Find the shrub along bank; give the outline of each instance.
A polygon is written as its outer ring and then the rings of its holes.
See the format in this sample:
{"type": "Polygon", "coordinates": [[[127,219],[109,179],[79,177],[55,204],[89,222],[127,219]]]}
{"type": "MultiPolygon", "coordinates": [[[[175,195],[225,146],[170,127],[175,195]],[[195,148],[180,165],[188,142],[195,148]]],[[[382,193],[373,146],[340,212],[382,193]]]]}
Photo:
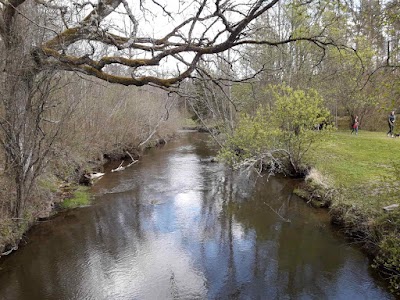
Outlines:
{"type": "Polygon", "coordinates": [[[400,204],[400,138],[388,138],[384,132],[369,132],[363,131],[357,135],[351,135],[349,131],[334,132],[306,154],[305,162],[314,167],[306,179],[306,185],[298,194],[308,197],[315,206],[330,206],[330,212],[333,223],[340,225],[350,237],[363,242],[364,247],[374,258],[373,266],[378,269],[390,283],[391,289],[396,294],[400,294],[400,207],[385,211],[385,207],[395,204],[400,204]]]}
{"type": "Polygon", "coordinates": [[[156,146],[173,137],[174,133],[171,131],[165,138],[151,139],[144,148],[137,149],[130,147],[128,149],[122,145],[118,150],[115,146],[112,152],[98,153],[97,157],[81,155],[71,149],[66,149],[62,160],[55,160],[51,161],[40,177],[22,219],[16,219],[4,212],[7,205],[6,201],[8,193],[13,194],[12,183],[5,175],[0,175],[0,257],[10,254],[13,251],[18,249],[20,241],[25,233],[36,221],[47,219],[62,210],[75,208],[90,205],[91,199],[90,193],[87,186],[90,180],[84,182],[81,180],[86,172],[99,171],[106,162],[111,161],[118,161],[125,160],[124,167],[130,163],[131,157],[126,154],[127,150],[134,155],[134,159],[139,159],[142,150],[156,146]]]}
{"type": "Polygon", "coordinates": [[[124,87],[93,81],[84,81],[79,77],[71,75],[63,75],[59,80],[64,83],[57,86],[46,101],[49,102],[40,127],[43,138],[32,143],[39,143],[41,151],[32,150],[40,159],[40,168],[23,183],[30,190],[18,201],[18,187],[15,178],[16,168],[4,160],[4,148],[0,147],[0,255],[18,247],[18,242],[24,233],[36,220],[50,215],[54,206],[59,206],[60,199],[68,199],[69,204],[87,202],[85,193],[74,186],[85,173],[99,170],[106,160],[117,160],[124,156],[126,165],[131,159],[126,151],[135,157],[146,147],[153,146],[171,137],[181,126],[182,115],[179,109],[178,97],[169,95],[164,91],[146,87],[140,88],[124,87]],[[17,215],[15,207],[19,207],[17,215]]]}
{"type": "Polygon", "coordinates": [[[254,113],[241,114],[233,133],[228,135],[219,156],[234,167],[239,168],[255,169],[259,172],[266,171],[274,173],[281,172],[294,176],[307,175],[304,186],[295,192],[308,199],[312,205],[320,207],[329,207],[333,222],[342,226],[348,235],[355,239],[360,240],[375,258],[374,266],[382,271],[389,280],[394,291],[399,293],[400,277],[400,210],[386,211],[382,208],[399,203],[400,179],[400,138],[388,138],[384,132],[370,132],[362,131],[357,135],[351,135],[349,131],[334,131],[330,123],[330,117],[323,100],[315,90],[296,90],[286,86],[270,86],[269,93],[273,98],[272,105],[260,105],[254,113]]]}

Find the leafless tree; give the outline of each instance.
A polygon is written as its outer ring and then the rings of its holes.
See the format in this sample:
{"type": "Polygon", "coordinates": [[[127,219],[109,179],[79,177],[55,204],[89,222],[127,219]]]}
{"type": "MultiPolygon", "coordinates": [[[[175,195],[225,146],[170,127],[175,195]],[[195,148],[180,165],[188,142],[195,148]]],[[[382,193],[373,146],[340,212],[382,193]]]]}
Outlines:
{"type": "MultiPolygon", "coordinates": [[[[18,29],[18,19],[26,19],[31,26],[40,28],[43,33],[43,41],[30,45],[29,51],[32,61],[31,71],[57,67],[61,69],[79,71],[108,81],[125,85],[140,85],[151,84],[167,87],[185,79],[194,71],[196,64],[203,55],[219,53],[236,46],[252,43],[260,43],[270,45],[278,45],[305,39],[323,45],[330,42],[323,36],[289,37],[282,40],[258,41],[248,37],[252,22],[261,15],[273,9],[279,0],[228,1],[208,0],[179,1],[177,6],[154,1],[142,1],[130,7],[125,0],[76,1],[64,6],[63,1],[49,0],[24,1],[20,0],[3,1],[0,23],[0,31],[7,49],[16,44],[16,37],[22,29],[18,29]],[[139,25],[149,23],[157,7],[173,26],[164,34],[157,36],[144,32],[142,37],[139,25]],[[186,69],[176,72],[175,76],[163,78],[159,76],[140,76],[148,70],[166,63],[168,58],[179,61],[186,69]],[[113,75],[110,65],[117,64],[129,67],[128,76],[113,75]],[[33,8],[51,17],[45,23],[30,18],[33,8]],[[99,43],[110,46],[111,55],[104,55],[96,50],[99,43]],[[126,19],[130,21],[129,30],[120,28],[126,19]],[[29,5],[37,7],[24,7],[29,5]]],[[[154,18],[160,18],[157,14],[154,18]]],[[[23,37],[24,32],[20,32],[23,37]]]]}
{"type": "MultiPolygon", "coordinates": [[[[46,85],[51,86],[51,74],[55,74],[57,70],[80,72],[113,83],[138,86],[151,85],[168,88],[191,76],[200,60],[206,56],[219,53],[246,44],[262,44],[275,46],[301,40],[307,40],[321,47],[331,43],[322,32],[314,36],[290,36],[282,39],[258,40],[251,38],[251,32],[255,30],[253,21],[262,15],[273,11],[279,0],[226,0],[158,1],[154,0],[144,1],[106,0],[90,1],[34,0],[0,0],[0,38],[2,75],[1,96],[2,109],[1,126],[3,133],[2,140],[9,172],[13,176],[16,186],[16,199],[11,213],[17,218],[21,217],[35,177],[39,172],[46,153],[42,151],[43,147],[42,139],[47,134],[42,128],[44,117],[42,109],[46,107],[47,97],[42,98],[41,86],[46,85]],[[115,68],[116,64],[123,67],[124,72],[119,68],[115,68]]],[[[304,1],[303,5],[310,5],[313,1],[304,1]]]]}

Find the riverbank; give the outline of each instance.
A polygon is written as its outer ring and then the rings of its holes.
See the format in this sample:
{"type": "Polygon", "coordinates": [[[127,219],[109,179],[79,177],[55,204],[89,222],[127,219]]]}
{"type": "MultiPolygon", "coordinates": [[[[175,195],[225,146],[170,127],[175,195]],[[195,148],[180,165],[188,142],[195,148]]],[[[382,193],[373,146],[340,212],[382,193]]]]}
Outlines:
{"type": "MultiPolygon", "coordinates": [[[[219,298],[288,299],[310,298],[321,299],[393,299],[369,271],[367,258],[354,247],[346,246],[329,225],[329,217],[325,211],[311,209],[291,193],[298,181],[282,176],[265,177],[253,182],[238,172],[233,172],[219,163],[211,163],[208,159],[216,154],[217,147],[206,133],[186,132],[180,138],[168,143],[160,149],[152,149],[140,158],[140,162],[122,172],[106,175],[90,189],[95,196],[95,204],[90,207],[66,211],[50,222],[43,222],[29,231],[29,243],[20,251],[0,261],[0,299],[83,299],[89,295],[101,299],[215,299],[219,298]]],[[[107,172],[119,163],[104,167],[107,172]]]]}
{"type": "Polygon", "coordinates": [[[362,131],[357,135],[351,135],[349,131],[333,133],[306,155],[306,164],[314,167],[305,181],[305,185],[296,193],[308,200],[313,206],[322,207],[329,207],[332,222],[340,227],[353,240],[361,243],[366,251],[373,259],[373,266],[381,271],[382,274],[388,281],[394,294],[400,294],[400,209],[395,205],[399,205],[400,183],[400,155],[398,151],[400,144],[400,138],[390,138],[381,132],[368,132],[362,131]]]}
{"type": "MultiPolygon", "coordinates": [[[[96,154],[96,156],[90,156],[83,153],[71,152],[67,152],[63,159],[51,161],[45,171],[38,180],[35,195],[32,195],[33,202],[31,206],[27,209],[23,219],[14,219],[6,215],[0,215],[0,257],[8,255],[17,249],[24,240],[25,233],[35,224],[39,221],[43,221],[52,217],[61,211],[78,207],[90,205],[91,198],[87,186],[100,178],[91,179],[90,174],[100,174],[105,164],[115,161],[122,162],[120,166],[127,168],[133,159],[138,161],[143,152],[147,149],[158,147],[163,145],[174,138],[177,133],[170,133],[162,137],[159,136],[148,141],[144,146],[139,148],[125,145],[115,145],[111,151],[96,154]]],[[[8,192],[12,193],[11,188],[8,187],[5,175],[2,175],[0,185],[3,188],[0,193],[0,197],[4,196],[8,192]]]]}

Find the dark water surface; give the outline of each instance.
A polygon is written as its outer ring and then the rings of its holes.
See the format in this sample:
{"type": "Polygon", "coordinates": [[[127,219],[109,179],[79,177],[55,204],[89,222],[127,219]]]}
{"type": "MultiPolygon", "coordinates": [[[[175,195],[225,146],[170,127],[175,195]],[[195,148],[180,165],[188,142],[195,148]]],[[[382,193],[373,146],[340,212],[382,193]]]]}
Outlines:
{"type": "Polygon", "coordinates": [[[291,193],[296,182],[283,178],[258,179],[255,185],[243,174],[233,173],[219,164],[201,160],[213,154],[207,143],[207,135],[196,133],[185,133],[181,140],[170,143],[163,148],[148,152],[140,162],[122,172],[108,173],[93,188],[95,199],[92,206],[77,209],[61,214],[54,219],[40,224],[30,231],[27,245],[9,257],[0,260],[0,299],[354,299],[393,299],[371,275],[367,258],[355,248],[350,246],[330,228],[327,212],[312,209],[291,193]]]}

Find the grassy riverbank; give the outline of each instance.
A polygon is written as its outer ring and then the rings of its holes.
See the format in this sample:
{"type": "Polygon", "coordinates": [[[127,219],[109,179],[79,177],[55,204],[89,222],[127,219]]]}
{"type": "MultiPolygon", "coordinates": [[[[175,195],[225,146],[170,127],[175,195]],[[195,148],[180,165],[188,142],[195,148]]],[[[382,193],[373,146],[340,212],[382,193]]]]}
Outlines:
{"type": "Polygon", "coordinates": [[[400,275],[400,208],[390,212],[383,211],[383,207],[393,204],[400,204],[400,138],[388,138],[384,132],[368,132],[362,131],[357,135],[351,135],[349,131],[341,131],[333,133],[307,154],[306,160],[307,164],[313,166],[321,176],[326,188],[330,190],[333,195],[330,209],[333,221],[343,226],[347,234],[358,240],[363,241],[371,254],[375,255],[375,265],[386,274],[394,291],[399,293],[400,275]]]}
{"type": "MultiPolygon", "coordinates": [[[[320,143],[316,148],[308,154],[307,161],[315,166],[323,173],[331,178],[335,186],[350,188],[360,186],[376,187],[376,183],[383,180],[386,181],[388,175],[393,175],[395,165],[400,163],[400,138],[388,138],[384,133],[378,132],[362,132],[358,135],[351,135],[348,131],[344,131],[332,133],[329,138],[320,143]]],[[[362,200],[362,205],[367,204],[362,200]]]]}
{"type": "Polygon", "coordinates": [[[0,172],[0,256],[7,255],[13,251],[18,249],[19,244],[27,230],[39,219],[46,219],[57,213],[60,210],[72,209],[78,207],[86,206],[91,204],[91,198],[88,187],[79,185],[83,172],[99,171],[104,163],[115,160],[120,161],[126,159],[125,166],[132,160],[126,153],[127,150],[135,156],[135,159],[139,159],[139,155],[147,148],[154,147],[161,145],[174,137],[175,132],[171,130],[168,135],[166,134],[156,139],[152,139],[147,142],[145,147],[139,149],[135,148],[115,147],[112,151],[101,153],[97,153],[100,157],[95,157],[88,154],[72,151],[66,152],[62,160],[54,160],[50,162],[39,179],[34,193],[31,197],[23,218],[12,218],[7,207],[7,197],[13,193],[12,187],[12,183],[5,175],[0,172]]]}
{"type": "Polygon", "coordinates": [[[61,204],[62,209],[69,209],[77,207],[86,206],[90,204],[91,198],[90,200],[90,195],[88,191],[88,188],[83,186],[78,186],[78,187],[70,192],[71,195],[64,200],[61,204]]]}

